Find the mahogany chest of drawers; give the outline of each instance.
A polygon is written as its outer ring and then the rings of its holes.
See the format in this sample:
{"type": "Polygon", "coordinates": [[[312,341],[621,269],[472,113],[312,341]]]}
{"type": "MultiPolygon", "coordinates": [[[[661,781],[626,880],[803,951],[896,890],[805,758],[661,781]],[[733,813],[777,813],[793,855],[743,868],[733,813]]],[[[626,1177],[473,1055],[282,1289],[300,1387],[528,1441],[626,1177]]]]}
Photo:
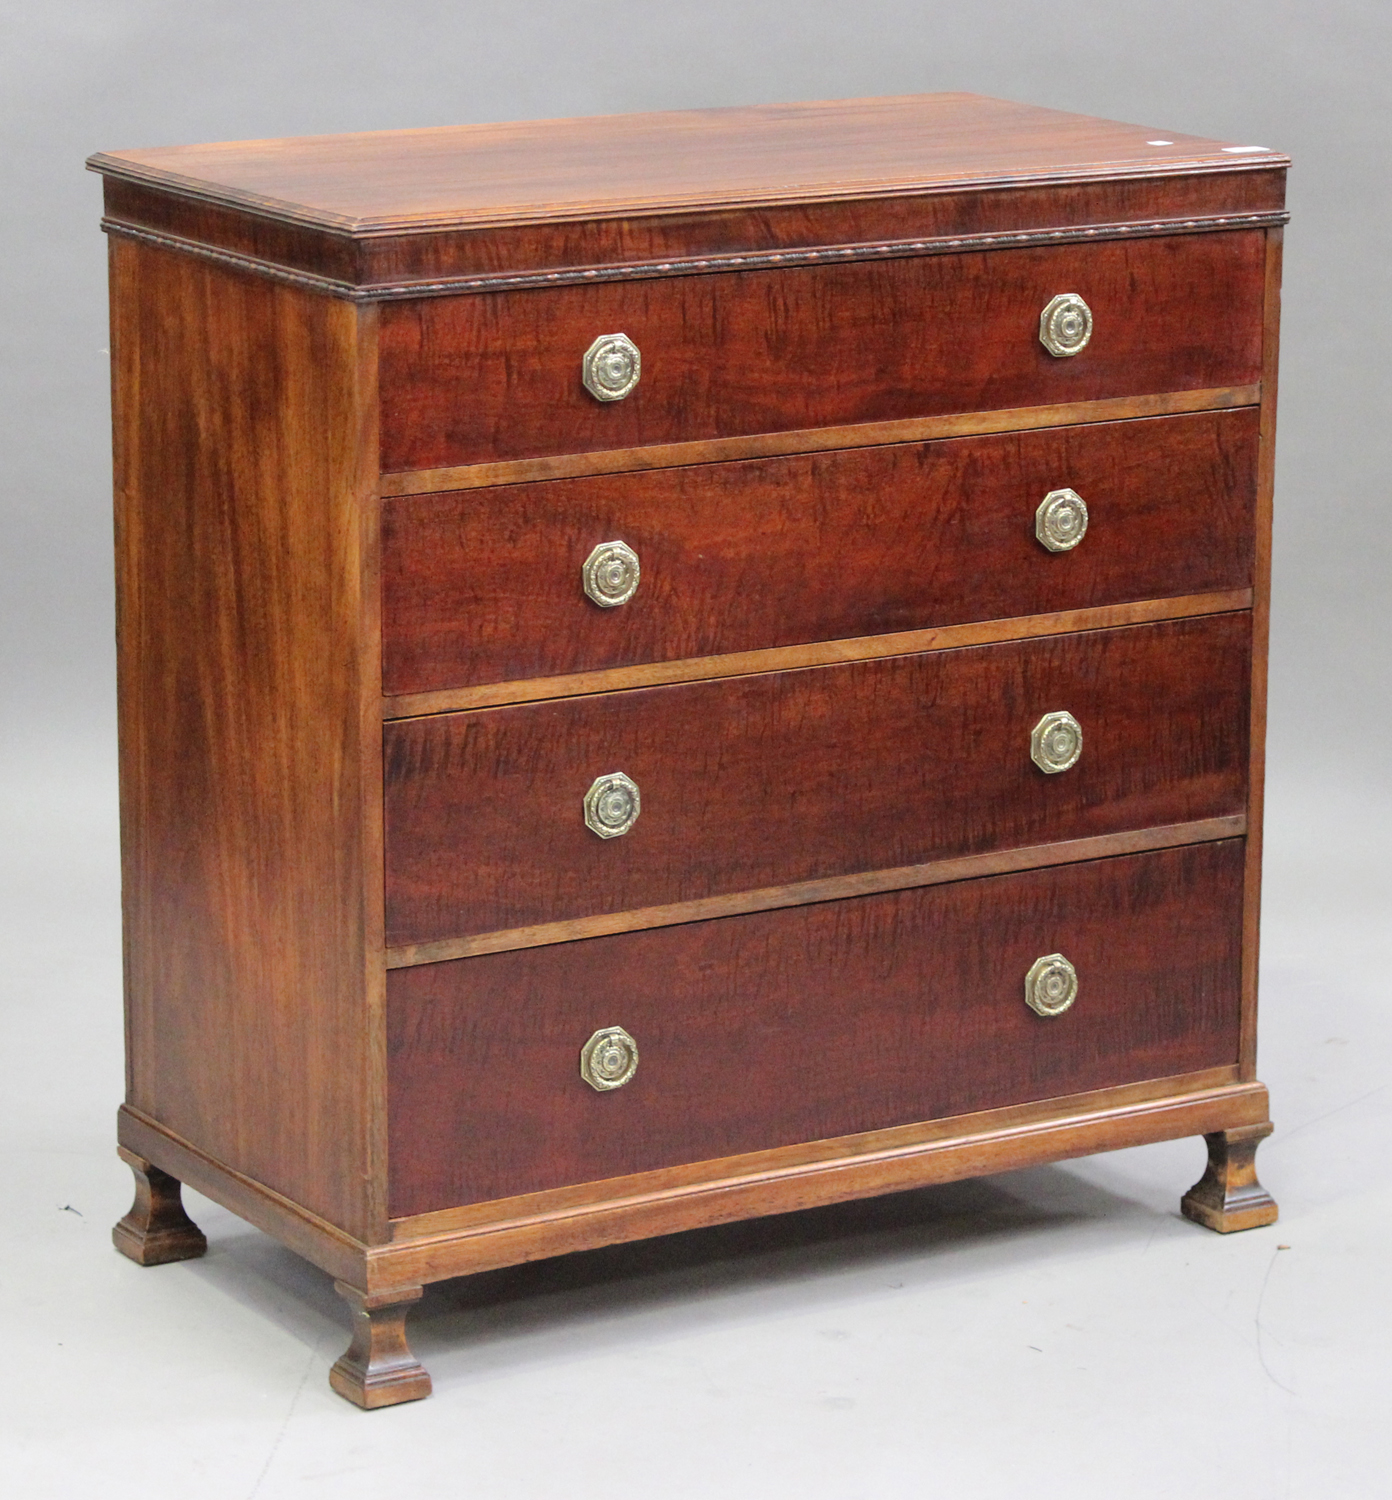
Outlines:
{"type": "Polygon", "coordinates": [[[145,1265],[202,1253],[178,1192],[187,1181],[333,1274],[356,1325],[331,1381],[362,1406],[427,1394],[403,1321],[424,1283],[544,1255],[1188,1134],[1207,1135],[1211,1164],[1182,1207],[1219,1231],[1275,1218],[1252,1164],[1269,1112],[1254,1070],[1267,596],[1284,156],[960,94],[99,154],[111,245],[128,1082],[118,1133],[138,1194],[115,1242],[145,1265]]]}

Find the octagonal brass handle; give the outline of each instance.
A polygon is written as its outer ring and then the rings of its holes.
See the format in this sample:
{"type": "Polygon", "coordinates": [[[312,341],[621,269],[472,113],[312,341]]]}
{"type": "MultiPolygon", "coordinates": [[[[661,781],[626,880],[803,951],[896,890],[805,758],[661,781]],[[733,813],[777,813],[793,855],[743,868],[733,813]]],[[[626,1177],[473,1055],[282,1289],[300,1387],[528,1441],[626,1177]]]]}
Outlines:
{"type": "Polygon", "coordinates": [[[582,363],[582,379],[586,388],[594,398],[602,402],[618,401],[628,396],[639,382],[641,374],[641,357],[638,347],[624,334],[620,332],[598,336],[584,356],[582,363]]]}
{"type": "Polygon", "coordinates": [[[1068,770],[1077,763],[1083,749],[1083,733],[1077,720],[1067,711],[1052,711],[1044,715],[1035,726],[1031,734],[1031,757],[1036,765],[1047,774],[1057,774],[1068,770]]]}
{"type": "Polygon", "coordinates": [[[1087,531],[1089,518],[1086,503],[1071,487],[1048,492],[1036,511],[1035,530],[1037,540],[1048,550],[1055,553],[1071,551],[1079,545],[1087,531]]]}
{"type": "Polygon", "coordinates": [[[1039,338],[1051,355],[1062,358],[1078,355],[1089,343],[1093,330],[1093,316],[1087,303],[1075,293],[1063,293],[1053,297],[1041,312],[1039,338]]]}
{"type": "Polygon", "coordinates": [[[634,826],[641,812],[641,800],[638,786],[623,771],[601,775],[593,782],[584,799],[584,820],[589,829],[603,839],[610,839],[624,835],[634,826]]]}
{"type": "Polygon", "coordinates": [[[580,1071],[582,1079],[599,1093],[624,1087],[636,1073],[639,1060],[637,1043],[621,1025],[598,1029],[583,1046],[580,1056],[580,1071]]]}
{"type": "Polygon", "coordinates": [[[633,597],[640,583],[640,564],[636,552],[620,539],[596,545],[582,567],[582,584],[585,594],[596,604],[603,608],[611,608],[623,605],[633,597]]]}
{"type": "Polygon", "coordinates": [[[1039,1015],[1048,1018],[1060,1015],[1072,1006],[1078,995],[1078,977],[1075,967],[1059,952],[1037,958],[1028,972],[1025,982],[1025,999],[1028,1006],[1039,1015]]]}

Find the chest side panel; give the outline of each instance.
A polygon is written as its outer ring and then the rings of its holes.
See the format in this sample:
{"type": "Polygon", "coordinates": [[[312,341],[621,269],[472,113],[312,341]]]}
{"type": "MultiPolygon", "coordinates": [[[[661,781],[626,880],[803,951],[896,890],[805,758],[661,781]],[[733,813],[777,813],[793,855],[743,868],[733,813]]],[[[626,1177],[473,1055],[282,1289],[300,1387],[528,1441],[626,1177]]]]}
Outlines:
{"type": "Polygon", "coordinates": [[[371,1220],[373,1048],[369,1035],[370,951],[379,943],[380,761],[367,716],[377,663],[373,618],[371,313],[160,250],[118,241],[112,245],[124,921],[126,937],[130,1104],[209,1155],[348,1229],[365,1232],[371,1220]]]}

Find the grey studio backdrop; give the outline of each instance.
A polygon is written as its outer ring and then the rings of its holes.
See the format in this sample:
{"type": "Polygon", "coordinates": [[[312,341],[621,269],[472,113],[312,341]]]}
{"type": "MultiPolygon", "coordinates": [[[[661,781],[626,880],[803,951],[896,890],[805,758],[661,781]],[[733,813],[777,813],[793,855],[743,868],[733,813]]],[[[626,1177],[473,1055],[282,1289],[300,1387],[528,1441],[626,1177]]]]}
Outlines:
{"type": "Polygon", "coordinates": [[[0,274],[3,676],[4,1086],[0,1093],[5,1215],[0,1242],[20,1379],[0,1410],[0,1469],[29,1497],[167,1492],[224,1497],[374,1493],[391,1476],[431,1493],[482,1495],[1019,1495],[1359,1495],[1391,1494],[1374,1454],[1387,1396],[1389,1186],[1385,966],[1388,843],[1392,418],[1392,8],[1383,0],[1072,0],[954,5],[863,0],[360,3],[6,0],[0,47],[0,274]],[[328,1395],[324,1377],[347,1332],[327,1279],[200,1199],[208,1260],[144,1273],[115,1256],[106,1237],[130,1190],[112,1146],[121,1082],[105,271],[98,182],[81,165],[93,149],[539,117],[962,89],[1277,148],[1291,153],[1275,547],[1262,1074],[1279,1131],[1264,1149],[1263,1176],[1284,1208],[1277,1228],[1220,1241],[1174,1214],[1203,1154],[1193,1141],[486,1278],[429,1291],[412,1340],[437,1383],[429,1403],[365,1417],[328,1395]]]}

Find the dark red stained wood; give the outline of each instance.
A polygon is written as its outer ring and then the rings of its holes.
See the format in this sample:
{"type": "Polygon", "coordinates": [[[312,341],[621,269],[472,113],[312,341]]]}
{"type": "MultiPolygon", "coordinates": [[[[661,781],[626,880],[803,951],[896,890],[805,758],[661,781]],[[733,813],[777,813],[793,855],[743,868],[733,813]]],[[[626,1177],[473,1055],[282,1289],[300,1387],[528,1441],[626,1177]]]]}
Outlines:
{"type": "Polygon", "coordinates": [[[1256,408],[513,486],[391,499],[383,510],[383,668],[386,693],[407,693],[1251,586],[1258,419],[1256,408]],[[628,605],[603,610],[583,595],[580,568],[597,542],[626,540],[640,555],[643,582],[628,605]],[[1072,553],[1050,554],[1034,537],[1034,513],[1047,491],[1067,485],[1089,505],[1089,534],[1072,553]]]}
{"type": "Polygon", "coordinates": [[[421,942],[980,852],[1240,813],[1245,809],[1250,619],[1236,614],[392,722],[385,734],[388,945],[421,942]],[[631,833],[603,841],[583,826],[582,798],[595,776],[625,771],[641,788],[643,811],[631,833]],[[1085,731],[1084,757],[1071,771],[1045,776],[1029,759],[1030,730],[1045,711],[1073,712],[1085,731]]]}
{"type": "Polygon", "coordinates": [[[1211,139],[962,93],[945,93],[391,131],[100,152],[90,160],[93,169],[292,221],[360,231],[542,221],[733,204],[764,204],[904,193],[929,186],[948,191],[1014,182],[1172,175],[1287,162],[1278,152],[1257,151],[1244,163],[1211,139]]]}
{"type": "Polygon", "coordinates": [[[383,305],[381,329],[382,468],[393,471],[851,423],[1249,384],[1260,379],[1265,242],[1260,230],[688,277],[427,299],[383,305]],[[621,330],[642,352],[642,382],[626,400],[599,403],[582,387],[581,358],[596,336],[621,330]],[[1060,292],[1076,292],[1092,307],[1096,332],[1081,355],[1056,359],[1038,341],[1040,311],[1060,292]]]}
{"type": "Polygon", "coordinates": [[[1227,158],[1229,170],[1128,179],[1001,186],[978,194],[955,191],[745,207],[723,207],[444,230],[355,235],[180,195],[176,190],[107,176],[104,205],[110,227],[135,226],[239,254],[294,273],[309,273],[373,295],[401,295],[463,277],[472,285],[523,278],[670,274],[674,266],[693,272],[720,268],[729,257],[843,254],[845,245],[915,244],[942,250],[963,236],[1021,235],[1088,234],[1094,226],[1149,226],[1253,215],[1280,215],[1285,199],[1285,167],[1227,158]]]}
{"type": "Polygon", "coordinates": [[[113,242],[111,267],[116,479],[116,536],[128,1103],[212,1157],[360,1237],[373,1232],[382,1210],[374,1168],[377,977],[380,799],[372,688],[380,672],[375,641],[373,312],[131,242],[113,242]]]}
{"type": "Polygon", "coordinates": [[[396,1217],[580,1182],[997,1107],[1233,1063],[1238,1045],[1242,842],[1232,841],[399,970],[389,976],[390,1213],[396,1217]],[[597,1095],[578,1075],[579,1050],[594,1030],[623,1025],[640,1046],[638,1074],[621,1090],[597,1095]],[[1079,998],[1063,1016],[1042,1019],[1024,1005],[1024,977],[1037,956],[1062,951],[1079,971],[1079,998]]]}
{"type": "Polygon", "coordinates": [[[1260,924],[1270,612],[1273,495],[1275,480],[1277,400],[1283,249],[1283,230],[1268,231],[1263,386],[1255,529],[1253,624],[1253,673],[1250,739],[1252,751],[1249,779],[1249,830],[1246,897],[1244,912],[1244,1010],[1242,1064],[1244,1079],[1256,1079],[1258,977],[1260,958],[1260,924]]]}

